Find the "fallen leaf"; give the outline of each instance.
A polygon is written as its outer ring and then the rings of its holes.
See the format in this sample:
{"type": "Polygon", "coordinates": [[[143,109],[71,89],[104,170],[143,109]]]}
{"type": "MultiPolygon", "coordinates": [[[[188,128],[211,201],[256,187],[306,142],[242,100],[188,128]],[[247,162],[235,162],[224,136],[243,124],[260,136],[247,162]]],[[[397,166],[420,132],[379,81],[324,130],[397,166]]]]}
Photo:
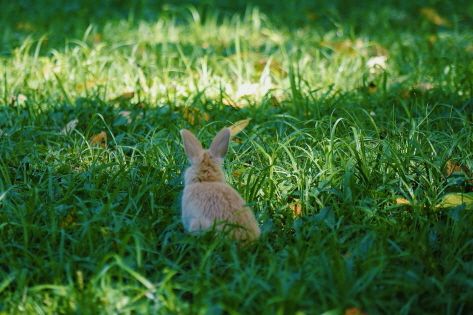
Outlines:
{"type": "Polygon", "coordinates": [[[112,99],[111,101],[116,102],[123,102],[131,100],[135,95],[135,92],[133,91],[127,91],[122,94],[112,99]]]}
{"type": "Polygon", "coordinates": [[[63,129],[61,130],[61,134],[66,135],[70,133],[76,128],[79,121],[78,119],[74,119],[70,121],[69,121],[63,129]]]}
{"type": "Polygon", "coordinates": [[[397,205],[401,205],[405,206],[410,205],[412,204],[406,199],[402,197],[397,197],[399,198],[396,198],[395,202],[397,205]]]}
{"type": "Polygon", "coordinates": [[[290,206],[290,210],[291,209],[295,217],[296,216],[300,216],[302,213],[302,206],[299,201],[295,201],[297,202],[293,202],[290,206]]]}
{"type": "Polygon", "coordinates": [[[344,313],[344,315],[366,315],[366,313],[365,313],[361,310],[360,309],[355,307],[351,307],[351,308],[346,309],[344,313]]]}
{"type": "Polygon", "coordinates": [[[471,172],[470,171],[466,165],[463,165],[451,160],[448,160],[445,165],[444,169],[444,173],[446,177],[450,176],[455,173],[461,173],[468,174],[471,172]]]}
{"type": "Polygon", "coordinates": [[[469,210],[473,210],[473,193],[449,193],[442,197],[441,201],[434,207],[438,209],[445,208],[449,208],[458,206],[463,205],[469,210]]]}
{"type": "Polygon", "coordinates": [[[440,16],[440,15],[434,8],[428,7],[424,7],[420,9],[420,14],[427,20],[433,24],[439,26],[445,26],[447,27],[451,25],[450,21],[440,16]]]}
{"type": "Polygon", "coordinates": [[[248,126],[248,125],[251,120],[251,118],[247,118],[249,119],[246,119],[238,121],[229,127],[231,134],[231,136],[235,136],[248,126]]]}
{"type": "Polygon", "coordinates": [[[104,148],[107,146],[107,135],[105,131],[103,131],[91,137],[89,141],[91,145],[99,145],[104,148]]]}

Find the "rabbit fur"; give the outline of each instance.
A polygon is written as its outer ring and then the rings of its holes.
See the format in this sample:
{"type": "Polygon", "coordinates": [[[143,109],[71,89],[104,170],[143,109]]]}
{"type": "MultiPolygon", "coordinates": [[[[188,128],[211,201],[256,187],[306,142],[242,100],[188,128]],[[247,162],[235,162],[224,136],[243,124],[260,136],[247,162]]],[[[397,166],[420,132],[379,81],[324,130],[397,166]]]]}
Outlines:
{"type": "Polygon", "coordinates": [[[239,240],[256,240],[260,234],[260,229],[253,213],[238,192],[225,182],[223,168],[223,159],[227,152],[231,134],[229,128],[224,128],[215,136],[209,149],[204,149],[199,141],[190,131],[183,129],[181,133],[185,151],[191,165],[184,173],[184,188],[182,200],[182,220],[185,230],[189,232],[195,232],[204,231],[214,227],[218,230],[228,233],[230,237],[239,240]]]}

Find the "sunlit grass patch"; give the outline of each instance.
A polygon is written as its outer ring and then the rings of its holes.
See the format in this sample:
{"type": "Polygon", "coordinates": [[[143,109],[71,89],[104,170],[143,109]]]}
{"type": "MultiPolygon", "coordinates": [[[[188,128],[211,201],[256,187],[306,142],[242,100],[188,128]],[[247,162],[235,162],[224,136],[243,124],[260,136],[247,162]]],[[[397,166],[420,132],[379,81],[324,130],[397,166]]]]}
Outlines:
{"type": "Polygon", "coordinates": [[[472,197],[472,32],[468,5],[439,4],[436,8],[409,2],[392,4],[322,2],[316,7],[310,2],[258,3],[248,7],[211,1],[191,6],[141,2],[133,7],[73,1],[68,6],[44,6],[37,13],[18,11],[15,3],[4,5],[0,77],[0,313],[124,313],[339,314],[420,313],[465,314],[471,309],[472,197]],[[206,144],[220,127],[231,126],[234,134],[225,166],[228,182],[239,191],[253,209],[263,232],[260,241],[245,248],[209,232],[198,236],[186,234],[180,222],[180,197],[186,160],[178,130],[189,128],[206,144]]]}

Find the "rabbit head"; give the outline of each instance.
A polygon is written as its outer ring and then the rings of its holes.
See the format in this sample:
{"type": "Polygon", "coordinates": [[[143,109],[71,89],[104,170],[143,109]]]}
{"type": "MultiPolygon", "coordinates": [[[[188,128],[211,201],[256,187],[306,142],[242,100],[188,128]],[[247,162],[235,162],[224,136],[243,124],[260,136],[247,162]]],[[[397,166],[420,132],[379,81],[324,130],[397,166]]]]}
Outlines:
{"type": "Polygon", "coordinates": [[[191,164],[189,168],[185,172],[184,179],[185,185],[189,185],[193,183],[204,182],[223,182],[225,181],[223,169],[223,159],[226,154],[227,153],[230,139],[230,131],[228,128],[224,128],[214,138],[209,149],[203,149],[202,145],[196,137],[189,131],[185,129],[180,130],[186,154],[191,164]]]}

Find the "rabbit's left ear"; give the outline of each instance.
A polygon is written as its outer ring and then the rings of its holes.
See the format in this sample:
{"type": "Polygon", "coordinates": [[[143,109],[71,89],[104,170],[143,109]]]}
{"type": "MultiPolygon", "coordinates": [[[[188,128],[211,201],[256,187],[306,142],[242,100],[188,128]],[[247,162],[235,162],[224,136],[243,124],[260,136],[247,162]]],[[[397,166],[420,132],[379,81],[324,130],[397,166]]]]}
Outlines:
{"type": "Polygon", "coordinates": [[[209,150],[215,157],[222,158],[225,156],[228,150],[229,143],[231,134],[230,129],[226,128],[224,128],[216,135],[212,142],[209,150]]]}
{"type": "Polygon", "coordinates": [[[188,130],[184,129],[180,131],[184,145],[184,147],[186,154],[191,162],[193,162],[203,151],[202,145],[201,145],[200,141],[196,138],[194,134],[188,130]]]}

